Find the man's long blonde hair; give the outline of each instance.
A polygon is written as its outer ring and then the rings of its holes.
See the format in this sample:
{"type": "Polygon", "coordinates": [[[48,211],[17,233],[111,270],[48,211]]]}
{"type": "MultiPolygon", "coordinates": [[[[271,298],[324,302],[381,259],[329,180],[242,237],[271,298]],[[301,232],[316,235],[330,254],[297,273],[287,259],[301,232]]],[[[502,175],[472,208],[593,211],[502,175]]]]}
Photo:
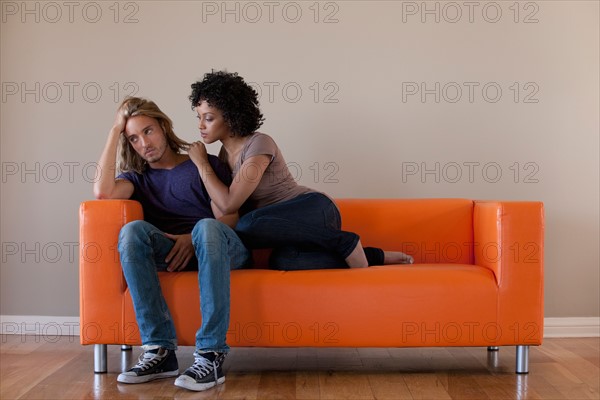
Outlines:
{"type": "MultiPolygon", "coordinates": [[[[143,98],[133,97],[127,97],[122,102],[120,108],[126,110],[127,118],[142,115],[156,119],[165,134],[168,146],[176,153],[180,153],[183,150],[187,150],[189,144],[176,136],[173,130],[173,124],[170,118],[152,101],[143,98]]],[[[134,171],[138,173],[142,173],[148,164],[133,148],[124,133],[120,139],[120,158],[118,164],[119,171],[123,172],[134,171]]]]}

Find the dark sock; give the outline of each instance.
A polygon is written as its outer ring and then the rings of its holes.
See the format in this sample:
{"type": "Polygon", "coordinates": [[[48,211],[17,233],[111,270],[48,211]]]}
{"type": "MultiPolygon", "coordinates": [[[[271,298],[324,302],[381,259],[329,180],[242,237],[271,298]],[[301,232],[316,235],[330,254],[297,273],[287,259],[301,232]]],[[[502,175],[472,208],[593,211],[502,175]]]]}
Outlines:
{"type": "Polygon", "coordinates": [[[364,250],[365,255],[367,259],[368,263],[369,266],[384,265],[384,252],[383,250],[379,248],[369,247],[365,247],[364,250]]]}

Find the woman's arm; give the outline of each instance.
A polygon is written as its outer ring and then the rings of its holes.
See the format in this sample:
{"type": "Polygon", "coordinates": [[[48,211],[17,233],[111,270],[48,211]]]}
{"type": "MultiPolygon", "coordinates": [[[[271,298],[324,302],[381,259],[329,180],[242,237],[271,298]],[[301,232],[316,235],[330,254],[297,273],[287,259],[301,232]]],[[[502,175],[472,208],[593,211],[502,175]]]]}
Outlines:
{"type": "Polygon", "coordinates": [[[214,215],[217,220],[227,225],[233,229],[237,224],[239,220],[239,215],[237,212],[229,214],[223,214],[219,208],[211,201],[211,206],[214,215]]]}
{"type": "Polygon", "coordinates": [[[231,214],[237,212],[242,205],[254,191],[258,185],[266,169],[270,163],[271,157],[267,155],[258,155],[250,157],[244,161],[229,187],[222,183],[214,171],[209,161],[205,146],[200,142],[192,143],[188,151],[190,157],[197,167],[201,178],[213,202],[223,214],[231,214]]]}
{"type": "Polygon", "coordinates": [[[125,128],[126,118],[122,109],[119,109],[114,124],[109,133],[108,138],[103,151],[99,160],[100,176],[94,183],[93,189],[94,195],[97,199],[127,199],[131,197],[134,191],[133,183],[123,179],[115,179],[115,174],[116,156],[119,140],[125,128]]]}

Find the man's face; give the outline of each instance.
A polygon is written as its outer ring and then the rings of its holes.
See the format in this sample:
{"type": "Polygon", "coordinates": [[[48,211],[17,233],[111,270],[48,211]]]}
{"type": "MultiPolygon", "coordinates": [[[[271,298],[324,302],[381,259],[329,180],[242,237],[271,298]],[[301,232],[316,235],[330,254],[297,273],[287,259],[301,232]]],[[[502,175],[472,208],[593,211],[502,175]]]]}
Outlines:
{"type": "Polygon", "coordinates": [[[141,115],[128,118],[125,128],[125,134],[129,142],[137,153],[151,165],[159,162],[164,155],[168,148],[166,136],[156,119],[146,116],[141,115]]]}
{"type": "Polygon", "coordinates": [[[217,108],[210,106],[206,101],[202,101],[195,109],[197,113],[199,130],[204,143],[209,144],[232,136],[232,133],[228,125],[223,116],[222,112],[217,108]]]}

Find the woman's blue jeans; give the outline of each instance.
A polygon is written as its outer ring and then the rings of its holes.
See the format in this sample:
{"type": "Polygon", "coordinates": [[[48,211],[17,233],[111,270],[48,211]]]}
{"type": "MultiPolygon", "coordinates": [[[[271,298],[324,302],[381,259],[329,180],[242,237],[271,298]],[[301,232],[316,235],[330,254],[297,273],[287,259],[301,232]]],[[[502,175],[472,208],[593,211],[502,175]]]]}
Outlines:
{"type": "Polygon", "coordinates": [[[244,215],[239,221],[235,229],[242,241],[250,248],[274,248],[270,261],[270,267],[280,269],[305,269],[348,268],[345,260],[358,244],[359,237],[356,233],[341,231],[341,218],[338,208],[332,200],[323,194],[315,192],[301,195],[289,200],[256,209],[244,215]]]}
{"type": "MultiPolygon", "coordinates": [[[[226,225],[214,219],[202,219],[193,227],[192,240],[196,256],[185,269],[197,269],[200,295],[200,310],[202,317],[202,324],[196,334],[196,351],[207,351],[228,352],[229,348],[226,343],[226,334],[229,326],[230,310],[230,270],[246,267],[250,260],[250,253],[233,230],[226,225]]],[[[170,313],[160,287],[157,271],[166,271],[167,264],[163,261],[175,243],[150,223],[141,220],[128,223],[120,231],[118,246],[122,268],[131,294],[143,345],[147,346],[156,345],[173,350],[177,348],[176,332],[170,313]]]]}

